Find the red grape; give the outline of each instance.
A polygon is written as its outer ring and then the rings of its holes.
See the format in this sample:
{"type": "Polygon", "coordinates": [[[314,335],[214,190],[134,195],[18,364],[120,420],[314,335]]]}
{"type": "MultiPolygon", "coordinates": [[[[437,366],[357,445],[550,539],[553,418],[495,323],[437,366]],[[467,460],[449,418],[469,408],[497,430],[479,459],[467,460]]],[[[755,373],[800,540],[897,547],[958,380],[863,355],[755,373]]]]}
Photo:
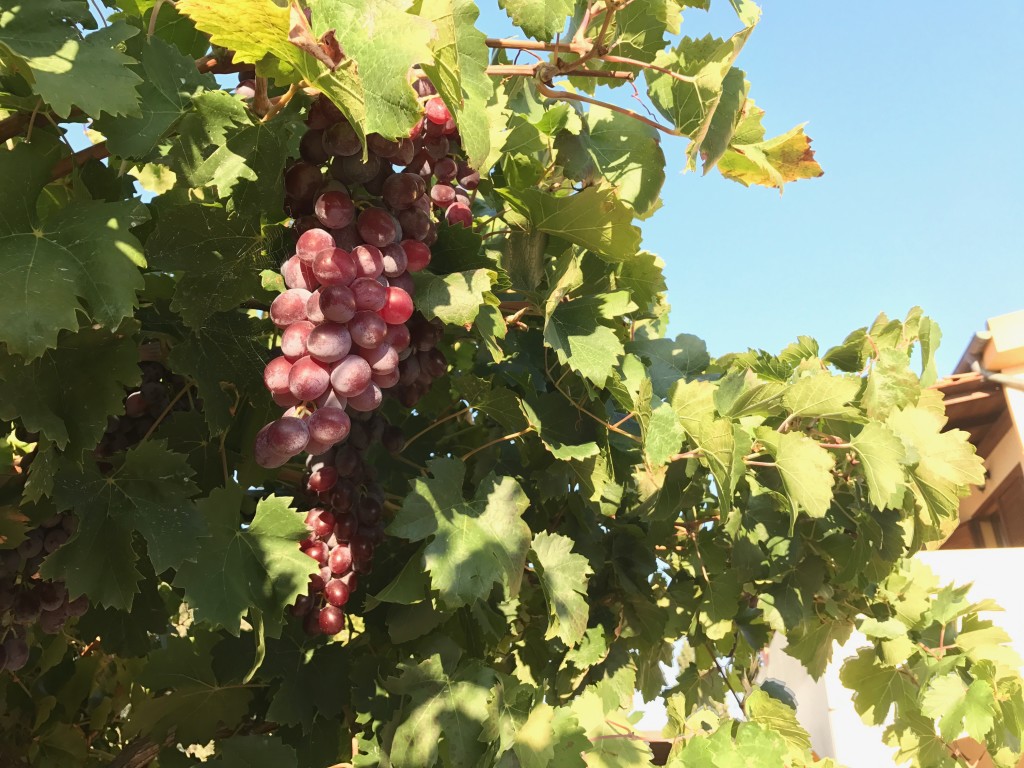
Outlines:
{"type": "Polygon", "coordinates": [[[467,228],[471,227],[473,218],[471,209],[465,203],[457,202],[447,208],[445,214],[445,218],[450,225],[460,225],[467,228]]]}
{"type": "Polygon", "coordinates": [[[383,256],[381,251],[377,247],[370,245],[360,245],[353,249],[351,255],[355,262],[356,268],[357,276],[375,278],[380,276],[383,272],[383,256]]]}
{"type": "Polygon", "coordinates": [[[337,285],[324,287],[320,292],[319,305],[325,319],[340,323],[345,323],[352,319],[356,312],[355,296],[348,287],[337,285]]]}
{"type": "Polygon", "coordinates": [[[343,228],[353,221],[355,217],[355,209],[351,199],[348,195],[340,191],[326,191],[317,198],[314,208],[315,215],[324,226],[333,229],[343,228]]]}
{"type": "Polygon", "coordinates": [[[366,243],[380,248],[395,241],[398,231],[395,220],[389,212],[380,208],[368,208],[360,213],[357,220],[357,226],[360,234],[366,243]]]}
{"type": "Polygon", "coordinates": [[[325,407],[317,410],[309,416],[308,427],[311,438],[330,445],[336,444],[346,438],[351,428],[351,420],[345,411],[339,408],[325,407]]]}
{"type": "Polygon", "coordinates": [[[312,330],[306,341],[306,347],[310,356],[315,359],[325,363],[330,363],[343,359],[349,352],[352,345],[351,337],[347,328],[343,325],[335,323],[324,323],[312,330]]]}
{"type": "Polygon", "coordinates": [[[311,294],[308,290],[297,288],[290,288],[276,297],[270,307],[270,316],[275,325],[282,328],[306,318],[306,305],[311,294]]]}
{"type": "Polygon", "coordinates": [[[350,398],[363,392],[370,383],[372,372],[369,364],[362,358],[357,355],[350,355],[336,364],[330,376],[331,384],[336,394],[340,397],[350,398]]]}
{"type": "Polygon", "coordinates": [[[356,266],[350,254],[339,248],[333,247],[324,250],[317,254],[312,264],[312,271],[317,280],[324,285],[348,285],[356,277],[356,266]]]}
{"type": "Polygon", "coordinates": [[[425,103],[425,116],[431,123],[443,125],[452,117],[443,100],[436,96],[425,103]]]}
{"type": "Polygon", "coordinates": [[[383,341],[387,328],[387,322],[374,311],[360,311],[355,314],[348,326],[352,341],[358,346],[369,349],[379,346],[383,341]]]}
{"type": "Polygon", "coordinates": [[[339,579],[333,579],[327,583],[324,592],[324,596],[328,603],[333,606],[342,607],[347,604],[350,597],[350,591],[348,585],[339,579]]]}
{"type": "Polygon", "coordinates": [[[334,635],[341,631],[344,627],[344,613],[340,608],[334,605],[327,605],[319,612],[318,621],[319,627],[322,633],[326,635],[334,635]]]}
{"type": "Polygon", "coordinates": [[[267,388],[271,393],[278,394],[282,394],[289,391],[288,382],[288,376],[293,364],[284,357],[278,357],[270,361],[267,365],[264,372],[264,382],[267,388]]]}
{"type": "Polygon", "coordinates": [[[311,263],[318,253],[335,245],[333,236],[327,230],[319,228],[311,228],[300,235],[296,243],[296,255],[304,262],[311,263]]]}
{"type": "Polygon", "coordinates": [[[383,398],[383,394],[379,386],[372,382],[359,394],[349,398],[348,406],[351,410],[363,412],[371,412],[380,407],[383,398]]]}
{"type": "Polygon", "coordinates": [[[353,281],[350,288],[355,298],[355,306],[357,310],[367,310],[376,311],[380,310],[385,306],[386,294],[387,289],[380,284],[376,279],[363,277],[353,281]]]}
{"type": "Polygon", "coordinates": [[[407,268],[409,272],[418,272],[428,266],[431,260],[431,253],[429,247],[415,240],[403,240],[401,246],[406,253],[407,261],[407,268]]]}
{"type": "Polygon", "coordinates": [[[330,374],[325,364],[316,360],[309,356],[304,356],[294,363],[289,373],[289,389],[293,395],[303,401],[312,401],[324,394],[330,385],[330,374]]]}
{"type": "Polygon", "coordinates": [[[380,316],[386,323],[394,325],[407,322],[412,315],[414,309],[412,299],[408,293],[400,288],[391,286],[387,288],[384,306],[380,311],[380,316]]]}
{"type": "Polygon", "coordinates": [[[318,287],[318,281],[313,270],[309,264],[300,260],[298,256],[293,255],[281,266],[281,273],[287,288],[303,289],[311,291],[318,287]]]}
{"type": "Polygon", "coordinates": [[[306,320],[302,320],[292,324],[285,329],[281,337],[281,349],[285,357],[289,360],[294,361],[306,354],[306,343],[307,339],[314,328],[314,324],[306,320]]]}

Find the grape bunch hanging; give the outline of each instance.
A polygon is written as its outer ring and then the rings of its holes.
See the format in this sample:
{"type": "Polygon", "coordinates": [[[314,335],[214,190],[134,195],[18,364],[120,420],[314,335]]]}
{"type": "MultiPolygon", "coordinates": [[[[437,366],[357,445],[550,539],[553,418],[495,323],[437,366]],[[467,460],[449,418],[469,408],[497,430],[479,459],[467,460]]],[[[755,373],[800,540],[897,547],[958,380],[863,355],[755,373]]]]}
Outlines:
{"type": "Polygon", "coordinates": [[[88,608],[88,600],[84,595],[71,601],[63,582],[41,579],[39,569],[45,557],[60,548],[76,529],[76,519],[69,515],[57,515],[28,533],[25,539],[14,549],[0,550],[0,671],[18,672],[27,662],[29,657],[28,629],[36,627],[45,634],[58,634],[68,619],[83,615],[88,608]]]}
{"type": "Polygon", "coordinates": [[[415,86],[425,101],[425,115],[404,140],[392,141],[370,134],[365,157],[359,135],[334,106],[321,96],[309,109],[298,160],[285,173],[286,206],[297,236],[294,252],[280,268],[286,288],[270,306],[270,319],[281,329],[280,354],[266,366],[264,380],[276,403],[286,411],[257,434],[254,453],[257,463],[266,468],[280,467],[302,452],[309,454],[307,487],[320,498],[305,520],[310,534],[301,547],[321,568],[293,609],[311,633],[335,634],[342,628],[344,607],[360,573],[369,572],[374,548],[383,541],[383,495],[362,452],[379,440],[389,451],[401,450],[402,434],[376,413],[387,393],[411,409],[448,367],[439,348],[443,327],[415,312],[413,274],[429,265],[439,218],[456,227],[472,225],[471,198],[480,176],[459,159],[459,139],[454,119],[428,82],[419,79],[415,86]]]}

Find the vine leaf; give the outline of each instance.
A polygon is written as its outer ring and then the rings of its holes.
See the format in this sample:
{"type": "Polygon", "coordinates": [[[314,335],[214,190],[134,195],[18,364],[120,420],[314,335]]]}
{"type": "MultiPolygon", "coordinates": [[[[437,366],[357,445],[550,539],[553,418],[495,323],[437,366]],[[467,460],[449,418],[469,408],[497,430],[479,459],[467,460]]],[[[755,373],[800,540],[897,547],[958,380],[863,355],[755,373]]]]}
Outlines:
{"type": "Polygon", "coordinates": [[[265,343],[266,323],[237,312],[215,314],[210,321],[197,329],[171,349],[169,360],[172,370],[195,379],[203,402],[203,414],[213,434],[220,434],[230,427],[237,398],[267,397],[262,378],[263,366],[267,351],[265,343]]]}
{"type": "Polygon", "coordinates": [[[772,697],[761,688],[751,693],[744,704],[748,719],[781,736],[791,747],[802,752],[811,748],[811,741],[807,732],[800,724],[792,707],[772,697]]]}
{"type": "Polygon", "coordinates": [[[840,671],[840,679],[843,685],[854,692],[853,701],[855,709],[867,724],[880,725],[886,721],[893,706],[904,708],[912,705],[917,695],[917,689],[901,671],[898,667],[886,666],[880,662],[873,648],[861,648],[856,655],[845,662],[840,671]]]}
{"type": "Polygon", "coordinates": [[[615,191],[608,187],[589,187],[576,194],[558,196],[536,189],[527,189],[512,193],[507,190],[503,192],[511,204],[519,208],[537,230],[559,237],[586,248],[610,263],[626,262],[634,259],[639,251],[640,230],[632,224],[633,216],[631,209],[616,197],[615,191]]]}
{"type": "MultiPolygon", "coordinates": [[[[137,343],[128,335],[114,335],[103,329],[85,328],[74,334],[63,333],[56,347],[26,365],[0,351],[0,418],[11,420],[19,417],[27,429],[39,433],[56,446],[76,458],[84,451],[93,449],[103,436],[109,416],[123,411],[124,387],[137,384],[140,377],[137,343]]],[[[37,477],[34,465],[30,477],[34,487],[47,481],[45,474],[37,477]]]]}
{"type": "Polygon", "coordinates": [[[137,682],[152,692],[149,697],[134,699],[126,730],[133,735],[144,733],[153,736],[159,736],[173,729],[176,738],[193,743],[205,743],[212,739],[221,725],[235,725],[246,713],[253,694],[244,686],[220,683],[213,672],[213,649],[217,635],[201,634],[197,638],[169,636],[162,648],[152,652],[137,682]]]}
{"type": "Polygon", "coordinates": [[[211,761],[212,765],[222,768],[298,768],[298,757],[293,747],[283,743],[277,735],[251,735],[234,736],[217,742],[217,756],[211,761]]]}
{"type": "Polygon", "coordinates": [[[947,419],[941,410],[929,408],[922,397],[922,404],[895,411],[887,419],[887,424],[904,443],[911,466],[912,487],[920,510],[926,514],[924,521],[933,526],[941,526],[957,519],[959,499],[970,492],[970,485],[983,485],[985,478],[984,463],[968,440],[968,433],[961,430],[942,431],[947,419]]]}
{"type": "Polygon", "coordinates": [[[884,425],[876,423],[869,423],[852,439],[851,443],[863,466],[868,486],[869,500],[878,509],[901,509],[906,488],[906,474],[907,452],[903,443],[895,433],[884,425]]]}
{"type": "Polygon", "coordinates": [[[586,558],[572,551],[573,541],[564,535],[541,532],[534,537],[531,549],[542,588],[549,607],[549,624],[545,637],[549,639],[557,637],[570,648],[578,643],[586,630],[589,613],[587,601],[587,589],[589,577],[593,572],[586,558]]]}
{"type": "Polygon", "coordinates": [[[104,112],[113,115],[138,115],[138,95],[135,88],[143,81],[128,67],[137,62],[120,51],[123,42],[140,31],[122,21],[117,21],[83,36],[76,24],[92,27],[96,25],[85,0],[32,0],[32,2],[4,2],[0,28],[0,48],[14,69],[18,70],[57,115],[66,119],[74,106],[95,117],[104,112]]]}
{"type": "Polygon", "coordinates": [[[358,78],[350,81],[355,89],[360,90],[366,116],[363,127],[367,133],[379,133],[388,138],[406,137],[411,126],[422,117],[422,110],[408,81],[408,72],[411,66],[432,60],[430,42],[437,33],[436,26],[427,19],[406,12],[400,5],[384,0],[311,0],[313,31],[318,37],[332,29],[345,55],[356,62],[358,78]]]}
{"type": "Polygon", "coordinates": [[[991,685],[986,680],[976,679],[967,686],[957,671],[932,678],[924,691],[921,701],[921,710],[924,715],[938,721],[939,731],[945,741],[951,742],[964,731],[973,739],[984,743],[987,734],[992,730],[996,705],[995,695],[991,685]]]}
{"type": "Polygon", "coordinates": [[[744,114],[729,147],[716,165],[723,176],[747,186],[756,185],[782,189],[785,184],[796,180],[820,177],[824,172],[810,147],[811,139],[804,133],[802,124],[779,136],[764,140],[765,130],[760,124],[765,112],[748,99],[744,107],[744,114]]]}
{"type": "Polygon", "coordinates": [[[144,44],[141,59],[144,78],[139,87],[141,116],[116,119],[107,117],[97,121],[96,127],[106,138],[111,153],[122,158],[142,158],[148,156],[157,144],[188,110],[194,97],[204,89],[211,90],[217,87],[213,76],[198,73],[193,59],[183,55],[177,48],[154,36],[144,44]]]}
{"type": "Polygon", "coordinates": [[[555,351],[559,361],[591,381],[599,387],[604,387],[624,353],[624,345],[614,330],[602,321],[618,318],[637,308],[626,290],[589,296],[565,302],[549,303],[544,332],[544,338],[548,346],[555,351]]]}
{"type": "Polygon", "coordinates": [[[439,744],[444,741],[449,764],[461,766],[477,765],[485,749],[481,734],[487,722],[487,703],[495,672],[473,661],[452,673],[445,669],[439,655],[435,654],[415,665],[401,663],[398,676],[384,681],[385,688],[391,693],[409,699],[399,711],[388,754],[395,768],[415,768],[434,765],[437,760],[439,744]]]}
{"type": "Polygon", "coordinates": [[[235,309],[243,301],[260,291],[259,268],[270,263],[263,251],[266,243],[257,221],[241,216],[230,216],[226,210],[218,206],[199,206],[159,201],[153,205],[156,225],[147,242],[147,252],[155,269],[180,273],[171,307],[193,328],[201,328],[214,313],[235,309]]]}
{"type": "Polygon", "coordinates": [[[855,399],[861,387],[861,379],[853,377],[832,376],[827,374],[813,374],[798,378],[782,395],[783,404],[793,416],[822,418],[855,416],[859,412],[847,404],[855,399]]]}
{"type": "Polygon", "coordinates": [[[145,209],[134,201],[110,202],[82,201],[56,210],[40,222],[35,220],[36,201],[49,177],[49,169],[60,154],[42,137],[38,146],[22,144],[0,156],[0,170],[9,178],[25,178],[26,186],[17,185],[19,195],[25,197],[0,218],[0,248],[5,256],[0,271],[0,339],[12,353],[36,359],[48,348],[54,347],[60,330],[78,330],[80,312],[96,323],[113,329],[133,313],[138,302],[137,293],[145,285],[139,268],[147,266],[140,243],[128,230],[146,220],[145,209]]]}
{"type": "Polygon", "coordinates": [[[419,15],[434,22],[438,35],[429,42],[434,62],[424,61],[423,68],[456,120],[461,141],[471,167],[480,169],[490,150],[490,127],[485,108],[491,98],[493,87],[491,80],[486,74],[488,51],[483,33],[476,29],[475,23],[479,15],[477,4],[471,0],[423,0],[419,15]]]}
{"type": "Polygon", "coordinates": [[[297,543],[308,534],[301,518],[291,507],[287,498],[273,497],[259,501],[253,522],[243,528],[240,511],[244,490],[236,485],[218,489],[196,505],[209,527],[210,536],[200,541],[193,562],[187,562],[178,570],[174,584],[184,589],[186,600],[195,612],[196,618],[238,634],[242,617],[251,608],[260,609],[267,621],[269,634],[273,630],[279,633],[284,608],[305,592],[309,576],[315,569],[315,563],[300,551],[297,543]]]}
{"type": "Polygon", "coordinates": [[[388,530],[389,534],[415,541],[431,538],[424,552],[424,563],[431,576],[431,583],[445,605],[455,608],[486,598],[495,583],[501,583],[509,596],[517,595],[530,545],[530,528],[521,518],[529,505],[528,497],[513,478],[490,475],[479,484],[474,499],[467,502],[461,494],[467,467],[456,459],[434,459],[428,465],[433,477],[427,480],[417,479],[388,530]]]}
{"type": "Polygon", "coordinates": [[[414,274],[416,290],[416,308],[429,319],[435,317],[449,324],[466,325],[472,324],[484,305],[497,306],[498,302],[492,291],[498,273],[488,269],[474,269],[441,276],[424,271],[414,274]]]}
{"type": "Polygon", "coordinates": [[[831,503],[834,479],[831,473],[835,463],[834,458],[831,454],[806,435],[795,433],[779,433],[769,427],[761,427],[756,430],[756,437],[774,457],[789,501],[794,522],[799,511],[803,510],[811,517],[820,518],[826,514],[831,503]]]}
{"type": "Polygon", "coordinates": [[[132,531],[138,531],[146,541],[148,555],[157,573],[179,566],[188,559],[196,557],[196,542],[206,535],[206,526],[190,499],[200,490],[191,480],[193,473],[184,455],[169,451],[163,441],[148,441],[127,452],[122,464],[108,476],[101,475],[93,461],[79,467],[66,460],[54,482],[54,500],[59,510],[73,510],[79,519],[79,530],[70,541],[47,558],[41,570],[45,577],[64,579],[72,595],[86,594],[94,603],[128,610],[139,579],[133,564],[137,558],[132,542],[132,531]],[[104,557],[97,557],[97,551],[104,551],[104,557]]]}
{"type": "Polygon", "coordinates": [[[545,42],[551,40],[564,29],[567,17],[573,13],[574,5],[573,0],[499,0],[499,4],[506,12],[514,24],[519,27],[529,36],[545,42]]]}

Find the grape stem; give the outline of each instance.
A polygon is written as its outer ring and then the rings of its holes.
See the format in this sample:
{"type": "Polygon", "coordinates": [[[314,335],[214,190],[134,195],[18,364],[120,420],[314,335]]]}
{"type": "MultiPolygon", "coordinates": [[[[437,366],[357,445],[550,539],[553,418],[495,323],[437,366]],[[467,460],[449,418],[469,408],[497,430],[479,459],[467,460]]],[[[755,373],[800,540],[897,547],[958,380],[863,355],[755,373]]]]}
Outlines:
{"type": "Polygon", "coordinates": [[[409,447],[413,442],[423,435],[440,425],[446,422],[456,418],[471,411],[471,407],[468,406],[445,417],[435,421],[405,441],[403,451],[409,447]]]}
{"type": "Polygon", "coordinates": [[[271,105],[260,122],[266,123],[280,112],[291,100],[298,91],[299,87],[297,83],[292,83],[289,87],[288,91],[275,101],[271,105]]]}
{"type": "Polygon", "coordinates": [[[539,92],[549,98],[557,100],[569,100],[578,101],[602,107],[627,116],[670,135],[681,137],[686,135],[677,130],[661,124],[645,117],[634,111],[582,95],[553,89],[537,81],[535,86],[539,92]]]}
{"type": "Polygon", "coordinates": [[[473,449],[459,458],[464,462],[469,458],[479,452],[497,444],[513,440],[530,432],[533,428],[529,428],[495,439],[473,449]]]}

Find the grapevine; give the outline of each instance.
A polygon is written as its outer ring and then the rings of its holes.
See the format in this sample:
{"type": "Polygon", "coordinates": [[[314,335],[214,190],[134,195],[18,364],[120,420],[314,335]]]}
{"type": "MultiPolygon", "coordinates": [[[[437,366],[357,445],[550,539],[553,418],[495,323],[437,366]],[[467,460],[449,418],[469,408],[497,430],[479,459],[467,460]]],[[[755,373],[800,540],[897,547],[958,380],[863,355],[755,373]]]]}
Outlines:
{"type": "MultiPolygon", "coordinates": [[[[549,765],[643,768],[653,755],[632,714],[636,695],[666,704],[668,764],[824,768],[788,692],[763,679],[762,658],[777,641],[815,677],[836,666],[866,720],[892,722],[883,737],[917,768],[964,765],[957,738],[966,729],[1001,766],[1019,761],[1024,689],[1002,634],[960,590],[938,584],[912,556],[955,526],[958,501],[985,477],[966,435],[947,429],[935,390],[938,326],[920,310],[879,318],[829,348],[804,335],[785,349],[713,356],[687,329],[687,300],[668,291],[664,262],[686,260],[688,289],[728,294],[729,286],[708,285],[685,225],[663,262],[642,235],[652,216],[692,224],[687,199],[661,199],[666,175],[684,169],[773,190],[823,173],[803,125],[769,136],[756,79],[739,59],[761,16],[754,2],[733,2],[734,34],[707,36],[699,3],[501,1],[512,36],[487,37],[492,20],[471,1],[33,0],[0,11],[0,167],[6,180],[0,225],[0,636],[0,766],[137,768],[185,765],[334,768],[549,765]],[[837,650],[856,628],[867,639],[845,660],[837,650]]],[[[792,300],[827,300],[808,284],[792,300]]],[[[736,212],[730,243],[745,235],[736,212]]]]}

